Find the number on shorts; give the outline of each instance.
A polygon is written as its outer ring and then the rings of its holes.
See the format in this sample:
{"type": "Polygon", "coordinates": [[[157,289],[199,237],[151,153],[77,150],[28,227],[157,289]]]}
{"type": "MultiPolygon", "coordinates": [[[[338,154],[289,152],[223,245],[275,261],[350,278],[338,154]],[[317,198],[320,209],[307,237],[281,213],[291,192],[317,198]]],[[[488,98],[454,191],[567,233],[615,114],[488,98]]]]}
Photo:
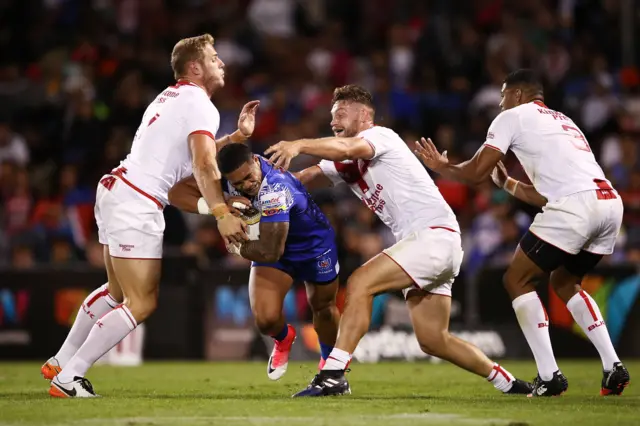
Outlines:
{"type": "Polygon", "coordinates": [[[590,147],[586,139],[580,130],[574,127],[566,125],[562,125],[563,130],[571,134],[571,142],[577,149],[588,152],[592,152],[591,151],[590,147]]]}

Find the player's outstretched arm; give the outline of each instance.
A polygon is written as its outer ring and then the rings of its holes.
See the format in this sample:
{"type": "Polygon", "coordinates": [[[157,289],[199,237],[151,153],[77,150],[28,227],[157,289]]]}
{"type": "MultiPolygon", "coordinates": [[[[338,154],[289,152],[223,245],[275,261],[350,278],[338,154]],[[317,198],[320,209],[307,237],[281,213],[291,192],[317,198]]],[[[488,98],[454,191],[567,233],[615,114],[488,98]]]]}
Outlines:
{"type": "Polygon", "coordinates": [[[289,228],[289,222],[269,222],[265,223],[261,222],[259,227],[260,231],[260,236],[259,240],[246,242],[242,244],[239,250],[239,254],[246,259],[257,262],[273,263],[278,261],[284,252],[289,228]]]}
{"type": "Polygon", "coordinates": [[[271,155],[270,159],[277,167],[288,168],[292,159],[301,154],[306,154],[333,161],[338,161],[358,159],[371,159],[375,154],[374,148],[365,139],[358,137],[326,137],[328,138],[310,139],[304,139],[293,141],[282,141],[270,147],[265,151],[265,155],[271,155]]]}
{"type": "Polygon", "coordinates": [[[450,164],[446,155],[446,151],[441,154],[430,139],[421,138],[421,142],[416,142],[416,147],[415,152],[425,166],[437,173],[449,179],[463,182],[469,185],[478,185],[487,179],[492,171],[504,156],[503,152],[482,146],[471,159],[456,165],[450,164]]]}
{"type": "Polygon", "coordinates": [[[548,200],[543,195],[539,194],[533,185],[526,184],[510,177],[507,172],[506,168],[501,160],[496,166],[491,175],[492,179],[496,185],[504,190],[516,198],[528,204],[541,208],[545,206],[548,200]]]}
{"type": "Polygon", "coordinates": [[[260,103],[257,99],[246,104],[245,104],[239,116],[238,123],[238,129],[233,133],[216,140],[216,145],[218,150],[230,143],[241,143],[246,141],[252,134],[255,128],[255,116],[260,103]]]}
{"type": "Polygon", "coordinates": [[[220,181],[221,175],[216,162],[216,147],[214,142],[211,137],[205,134],[197,133],[193,133],[189,135],[188,140],[192,155],[192,162],[193,174],[200,192],[210,210],[211,214],[216,217],[220,233],[226,244],[245,241],[249,238],[246,233],[247,229],[247,225],[240,219],[233,216],[230,211],[225,201],[220,181]]]}
{"type": "Polygon", "coordinates": [[[325,188],[333,186],[332,181],[326,176],[322,170],[319,165],[315,165],[294,173],[292,174],[305,186],[308,191],[325,188]]]}

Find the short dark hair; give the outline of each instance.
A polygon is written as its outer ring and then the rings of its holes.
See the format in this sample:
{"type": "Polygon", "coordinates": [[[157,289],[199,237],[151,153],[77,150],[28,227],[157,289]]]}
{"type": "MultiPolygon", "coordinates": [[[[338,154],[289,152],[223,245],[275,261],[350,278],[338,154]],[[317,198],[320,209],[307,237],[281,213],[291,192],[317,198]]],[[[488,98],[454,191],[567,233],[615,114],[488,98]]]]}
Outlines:
{"type": "Polygon", "coordinates": [[[518,69],[518,70],[511,72],[504,80],[506,87],[510,87],[522,85],[523,86],[528,86],[535,91],[543,95],[543,85],[539,77],[536,72],[530,69],[518,69]]]}
{"type": "Polygon", "coordinates": [[[339,101],[350,101],[362,104],[373,109],[374,109],[373,99],[371,93],[362,87],[357,85],[346,85],[335,89],[333,94],[332,105],[339,101]]]}
{"type": "Polygon", "coordinates": [[[232,172],[239,168],[243,164],[250,161],[254,157],[248,146],[242,143],[232,143],[223,147],[218,154],[218,165],[219,169],[222,174],[227,174],[232,172]]]}

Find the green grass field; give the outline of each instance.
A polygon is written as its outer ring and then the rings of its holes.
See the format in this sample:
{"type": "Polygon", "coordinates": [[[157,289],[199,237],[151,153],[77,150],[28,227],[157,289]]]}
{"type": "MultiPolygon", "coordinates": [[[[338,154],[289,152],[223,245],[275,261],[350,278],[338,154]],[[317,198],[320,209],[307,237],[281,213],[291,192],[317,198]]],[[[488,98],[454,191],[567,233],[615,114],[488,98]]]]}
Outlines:
{"type": "MultiPolygon", "coordinates": [[[[633,382],[622,397],[603,398],[598,395],[601,376],[599,363],[563,360],[560,364],[570,383],[569,391],[560,398],[540,399],[501,395],[485,381],[447,364],[405,363],[355,364],[349,376],[353,394],[345,397],[312,399],[290,399],[291,394],[305,386],[315,372],[316,364],[290,364],[288,374],[277,383],[266,379],[266,363],[150,363],[134,368],[94,367],[87,375],[102,398],[93,400],[59,400],[48,397],[48,383],[39,376],[39,365],[30,363],[0,363],[0,425],[230,425],[300,425],[309,426],[364,425],[368,426],[387,425],[401,426],[428,425],[561,425],[640,425],[640,395],[633,383],[634,374],[640,374],[640,361],[627,363],[633,382]]],[[[517,375],[530,380],[536,368],[532,362],[505,362],[504,366],[517,375]]]]}

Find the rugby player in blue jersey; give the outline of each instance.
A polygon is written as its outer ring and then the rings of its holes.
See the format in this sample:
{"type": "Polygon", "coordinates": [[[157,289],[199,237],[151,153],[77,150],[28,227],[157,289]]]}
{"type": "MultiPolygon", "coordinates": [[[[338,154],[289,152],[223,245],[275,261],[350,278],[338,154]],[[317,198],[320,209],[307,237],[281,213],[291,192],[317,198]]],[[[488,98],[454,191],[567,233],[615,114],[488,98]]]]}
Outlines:
{"type": "MultiPolygon", "coordinates": [[[[295,328],[286,323],[282,312],[284,299],[295,279],[305,283],[308,301],[312,311],[314,327],[319,337],[321,352],[320,369],[329,355],[335,343],[339,321],[339,312],[336,306],[339,267],[334,232],[327,219],[311,198],[303,184],[292,173],[276,168],[264,158],[253,154],[245,144],[229,144],[218,152],[218,164],[223,177],[223,188],[230,197],[228,202],[241,201],[246,207],[242,213],[252,227],[259,227],[259,238],[257,230],[248,230],[254,240],[228,247],[230,251],[252,261],[249,284],[250,303],[256,324],[261,333],[273,337],[275,345],[268,364],[268,377],[276,381],[285,374],[292,344],[296,336],[295,328]]],[[[176,207],[189,212],[207,214],[208,210],[192,177],[177,183],[169,193],[169,202],[176,207]]]]}

